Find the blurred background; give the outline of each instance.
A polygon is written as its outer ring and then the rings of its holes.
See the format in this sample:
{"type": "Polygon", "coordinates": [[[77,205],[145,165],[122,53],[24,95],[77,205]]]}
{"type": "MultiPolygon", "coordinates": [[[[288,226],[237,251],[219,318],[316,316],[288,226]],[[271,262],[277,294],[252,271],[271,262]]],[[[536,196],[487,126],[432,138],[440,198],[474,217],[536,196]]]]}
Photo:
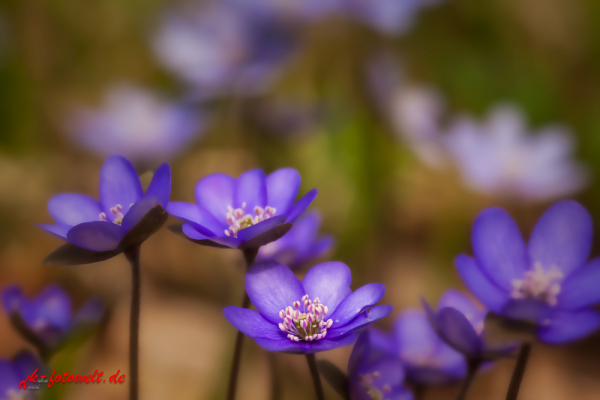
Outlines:
{"type": "MultiPolygon", "coordinates": [[[[105,156],[116,152],[131,158],[142,175],[169,161],[173,172],[172,200],[193,202],[195,182],[209,173],[223,172],[236,176],[248,168],[296,168],[302,175],[301,195],[316,186],[320,193],[311,208],[321,213],[321,232],[336,238],[331,251],[297,270],[301,276],[309,265],[327,259],[344,261],[353,271],[353,289],[369,282],[385,282],[388,291],[382,303],[394,305],[394,314],[377,325],[385,330],[400,311],[419,306],[420,295],[435,303],[446,288],[464,288],[453,267],[454,256],[470,251],[470,228],[475,215],[488,206],[504,206],[516,219],[527,237],[540,214],[558,198],[578,199],[600,222],[600,14],[600,3],[592,0],[228,0],[205,1],[127,0],[2,0],[0,12],[0,288],[16,282],[32,297],[50,282],[59,283],[72,297],[76,308],[93,294],[101,296],[109,308],[103,324],[87,341],[70,344],[50,361],[53,368],[87,374],[98,368],[108,374],[127,369],[128,320],[130,288],[130,269],[124,256],[88,266],[56,268],[41,265],[42,259],[62,243],[32,224],[52,222],[46,208],[48,198],[60,192],[76,192],[97,196],[99,171],[105,156]]],[[[142,399],[223,399],[236,331],[223,317],[222,307],[239,304],[243,293],[243,260],[240,252],[196,246],[163,228],[142,247],[141,388],[142,399]]],[[[522,400],[597,399],[600,392],[599,334],[565,347],[535,346],[522,389],[522,400]]],[[[238,399],[269,399],[272,377],[267,353],[249,339],[245,343],[238,399]]],[[[313,392],[304,357],[276,353],[285,399],[312,398],[313,392]]],[[[514,361],[503,360],[476,379],[471,398],[504,399],[514,361]]],[[[127,399],[127,385],[57,385],[45,395],[58,399],[127,399]]],[[[28,345],[11,327],[6,315],[0,319],[0,357],[7,358],[28,345]]],[[[351,347],[317,354],[345,369],[351,347]]],[[[432,389],[426,399],[446,399],[455,395],[455,386],[432,389]]],[[[600,256],[600,243],[596,240],[592,256],[600,256]]],[[[327,398],[338,398],[327,386],[327,398]]]]}

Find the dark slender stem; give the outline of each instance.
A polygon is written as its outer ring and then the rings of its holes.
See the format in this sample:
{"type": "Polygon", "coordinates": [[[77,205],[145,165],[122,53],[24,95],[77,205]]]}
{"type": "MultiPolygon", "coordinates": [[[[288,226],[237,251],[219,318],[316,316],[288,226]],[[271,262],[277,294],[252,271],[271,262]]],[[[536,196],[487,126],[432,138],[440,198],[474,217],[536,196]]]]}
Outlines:
{"type": "Polygon", "coordinates": [[[472,359],[468,360],[467,367],[467,374],[464,379],[459,393],[456,400],[462,400],[466,399],[466,396],[473,380],[482,362],[478,359],[472,359]]]}
{"type": "Polygon", "coordinates": [[[268,358],[270,366],[271,372],[271,400],[277,400],[281,399],[281,386],[280,381],[281,377],[280,375],[279,368],[275,352],[268,352],[268,358]]]}
{"type": "Polygon", "coordinates": [[[424,398],[426,389],[426,386],[422,385],[415,385],[414,388],[414,400],[421,400],[424,398]]]}
{"type": "Polygon", "coordinates": [[[531,349],[531,343],[522,343],[518,358],[511,380],[509,388],[507,393],[506,400],[516,400],[519,392],[520,387],[527,364],[529,356],[531,349]]]}
{"type": "Polygon", "coordinates": [[[132,287],[130,317],[129,363],[130,371],[129,378],[129,400],[138,400],[139,394],[139,328],[140,312],[141,286],[140,267],[139,260],[140,246],[138,245],[126,250],[124,253],[131,265],[132,273],[132,287]]]}
{"type": "Polygon", "coordinates": [[[320,377],[317,367],[316,360],[314,353],[309,353],[311,354],[306,354],[306,357],[309,367],[313,381],[317,397],[317,400],[325,400],[323,389],[320,377]]]}
{"type": "MultiPolygon", "coordinates": [[[[227,396],[227,400],[234,400],[236,395],[237,381],[241,359],[242,347],[244,339],[244,335],[242,332],[238,331],[236,338],[231,370],[229,380],[227,396]]],[[[248,271],[253,263],[258,252],[258,248],[243,249],[244,258],[246,265],[246,271],[248,271]]],[[[241,307],[244,308],[249,308],[250,304],[250,299],[245,291],[243,301],[241,307]]]]}

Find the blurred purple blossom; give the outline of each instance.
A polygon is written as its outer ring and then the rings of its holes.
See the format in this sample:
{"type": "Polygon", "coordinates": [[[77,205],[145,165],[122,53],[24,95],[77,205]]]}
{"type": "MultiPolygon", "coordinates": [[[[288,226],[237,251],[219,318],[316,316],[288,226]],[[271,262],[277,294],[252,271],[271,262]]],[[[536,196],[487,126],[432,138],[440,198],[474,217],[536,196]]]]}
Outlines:
{"type": "Polygon", "coordinates": [[[319,264],[311,268],[301,282],[288,267],[275,261],[266,261],[252,266],[246,276],[246,290],[251,301],[258,311],[231,306],[224,309],[226,319],[239,330],[256,341],[258,345],[269,351],[280,351],[298,353],[313,353],[350,345],[356,340],[358,332],[391,313],[393,307],[386,305],[375,306],[385,294],[385,286],[377,283],[366,284],[353,292],[350,288],[351,278],[350,268],[340,262],[331,262],[319,264]]]}
{"type": "Polygon", "coordinates": [[[2,302],[5,312],[11,317],[15,314],[19,316],[30,332],[36,337],[36,341],[43,344],[44,349],[52,351],[59,346],[72,334],[98,324],[104,314],[105,308],[100,298],[92,298],[85,303],[76,314],[72,313],[71,301],[67,293],[57,286],[48,285],[39,295],[29,300],[18,286],[9,286],[2,291],[2,302]]]}
{"type": "Polygon", "coordinates": [[[103,156],[118,153],[141,165],[148,166],[156,165],[173,158],[186,149],[192,142],[200,137],[205,126],[205,116],[187,105],[166,102],[151,92],[131,85],[120,85],[112,88],[106,93],[104,105],[97,109],[81,107],[73,112],[68,121],[68,130],[73,140],[81,146],[103,156]]]}
{"type": "Polygon", "coordinates": [[[305,214],[296,221],[290,231],[281,238],[275,241],[261,247],[257,256],[257,261],[262,261],[270,259],[275,260],[293,269],[298,268],[313,260],[323,256],[330,250],[334,243],[334,238],[330,235],[318,237],[318,234],[321,218],[319,213],[313,211],[305,214]]]}
{"type": "Polygon", "coordinates": [[[39,375],[44,374],[43,369],[45,368],[40,360],[29,351],[22,351],[11,359],[0,359],[0,400],[10,400],[31,399],[36,391],[25,391],[19,387],[19,383],[23,381],[37,369],[39,375]]]}
{"type": "Polygon", "coordinates": [[[489,208],[481,212],[474,224],[472,232],[472,244],[475,258],[464,255],[458,256],[455,261],[459,274],[472,293],[492,311],[507,319],[521,321],[532,325],[541,341],[554,344],[570,342],[586,336],[600,328],[600,314],[590,308],[600,302],[600,259],[588,260],[592,244],[593,227],[590,215],[579,203],[572,201],[562,201],[549,208],[538,221],[526,245],[517,225],[507,212],[499,208],[489,208]]]}

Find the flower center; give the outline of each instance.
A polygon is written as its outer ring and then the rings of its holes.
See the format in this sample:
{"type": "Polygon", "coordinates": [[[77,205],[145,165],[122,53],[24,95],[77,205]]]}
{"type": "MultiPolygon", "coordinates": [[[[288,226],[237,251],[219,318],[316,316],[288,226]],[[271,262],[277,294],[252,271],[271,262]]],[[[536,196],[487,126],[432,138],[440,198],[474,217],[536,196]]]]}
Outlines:
{"type": "MultiPolygon", "coordinates": [[[[121,226],[124,217],[122,204],[118,204],[116,205],[110,209],[110,211],[112,215],[112,221],[109,221],[121,226]]],[[[99,215],[99,219],[102,221],[108,221],[108,219],[106,213],[102,212],[99,215]]],[[[129,205],[133,207],[133,204],[129,205]]]]}
{"type": "Polygon", "coordinates": [[[274,216],[277,211],[274,207],[267,206],[263,209],[261,206],[254,206],[254,216],[245,212],[246,204],[244,201],[241,208],[234,209],[232,206],[228,206],[228,211],[226,215],[226,221],[229,227],[229,228],[225,230],[225,235],[229,237],[237,237],[237,233],[241,230],[256,224],[274,216]]]}
{"type": "Polygon", "coordinates": [[[288,306],[286,309],[279,312],[279,316],[283,319],[283,323],[279,323],[279,328],[283,331],[288,333],[287,337],[291,340],[297,342],[304,340],[308,342],[325,338],[327,331],[333,324],[333,319],[325,320],[328,310],[327,306],[321,304],[318,297],[311,301],[308,295],[304,295],[300,301],[293,301],[293,307],[288,306]]]}
{"type": "Polygon", "coordinates": [[[390,392],[391,388],[389,384],[385,384],[379,389],[374,386],[374,382],[380,378],[380,371],[374,371],[376,372],[365,374],[359,375],[359,380],[363,388],[372,400],[384,400],[384,395],[390,392]]]}
{"type": "Polygon", "coordinates": [[[555,266],[550,267],[546,272],[540,262],[534,264],[533,270],[527,271],[523,279],[513,279],[511,283],[513,287],[513,291],[511,297],[514,299],[535,298],[544,301],[554,307],[557,303],[557,297],[561,290],[561,282],[564,276],[562,272],[555,266]]]}

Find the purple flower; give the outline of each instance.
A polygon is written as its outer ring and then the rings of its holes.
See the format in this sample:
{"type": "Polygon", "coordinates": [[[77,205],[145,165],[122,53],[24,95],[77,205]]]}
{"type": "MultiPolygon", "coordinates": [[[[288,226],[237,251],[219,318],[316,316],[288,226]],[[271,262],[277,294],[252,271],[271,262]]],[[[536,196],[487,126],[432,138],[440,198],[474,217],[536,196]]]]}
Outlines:
{"type": "Polygon", "coordinates": [[[374,306],[385,294],[385,286],[377,283],[368,284],[352,292],[350,288],[351,276],[350,269],[342,262],[331,262],[319,264],[310,269],[301,282],[288,267],[275,261],[268,261],[252,265],[246,277],[246,290],[250,299],[258,311],[231,306],[224,309],[226,319],[239,330],[256,341],[258,345],[269,351],[282,351],[296,353],[314,353],[352,344],[357,338],[357,331],[362,330],[391,312],[393,307],[385,305],[374,306]]]}
{"type": "Polygon", "coordinates": [[[79,108],[69,117],[68,128],[74,141],[83,147],[104,156],[119,153],[139,164],[151,165],[174,157],[199,136],[204,125],[203,117],[189,107],[166,102],[147,90],[129,85],[121,85],[112,88],[107,92],[104,105],[100,109],[79,108]]]}
{"type": "Polygon", "coordinates": [[[38,376],[44,374],[43,369],[44,367],[40,360],[29,351],[22,351],[11,359],[0,359],[0,400],[30,399],[33,391],[26,391],[18,387],[19,383],[23,381],[37,369],[38,371],[38,376]]]}
{"type": "Polygon", "coordinates": [[[100,298],[92,298],[85,303],[76,314],[72,313],[71,301],[67,294],[59,287],[50,284],[38,296],[32,299],[27,298],[18,286],[9,286],[2,291],[2,302],[4,310],[11,318],[13,324],[17,323],[17,327],[24,336],[34,344],[46,351],[56,350],[69,336],[99,323],[104,313],[104,306],[100,298]],[[24,328],[28,332],[21,332],[24,328]],[[19,319],[18,323],[15,318],[19,319]]]}
{"type": "Polygon", "coordinates": [[[212,174],[201,179],[196,186],[196,203],[170,202],[167,209],[169,213],[185,222],[182,229],[189,239],[205,245],[234,248],[261,247],[253,244],[252,240],[286,223],[291,224],[298,218],[313,201],[317,194],[317,189],[313,189],[294,204],[300,185],[301,177],[295,169],[283,168],[273,172],[267,176],[261,169],[255,169],[244,172],[237,179],[221,173],[212,174]]]}
{"type": "Polygon", "coordinates": [[[455,290],[448,290],[439,301],[437,311],[433,311],[429,305],[423,300],[423,304],[432,325],[441,338],[454,349],[465,355],[468,359],[489,360],[502,356],[515,349],[519,345],[511,346],[494,346],[486,342],[483,334],[485,317],[488,311],[477,304],[465,295],[455,290]]]}
{"type": "Polygon", "coordinates": [[[377,331],[372,331],[371,334],[376,336],[372,338],[371,343],[382,350],[399,357],[403,364],[409,381],[416,385],[423,385],[428,386],[445,384],[458,381],[465,376],[467,366],[464,356],[446,344],[438,335],[432,327],[425,313],[419,310],[408,310],[400,314],[395,321],[391,335],[387,335],[377,331]]]}
{"type": "Polygon", "coordinates": [[[310,212],[299,218],[292,228],[282,238],[261,247],[257,256],[257,261],[264,261],[270,259],[275,260],[293,269],[298,268],[305,264],[326,254],[333,247],[334,240],[332,236],[317,237],[320,223],[320,214],[316,212],[310,212]]]}
{"type": "Polygon", "coordinates": [[[99,189],[100,201],[84,194],[66,193],[55,195],[48,201],[48,209],[57,224],[53,225],[36,225],[49,233],[81,248],[97,252],[119,251],[121,240],[156,204],[166,208],[170,196],[171,174],[169,165],[165,163],[157,169],[145,194],[136,170],[129,160],[119,155],[112,155],[106,159],[101,169],[99,189]]]}
{"type": "Polygon", "coordinates": [[[369,400],[373,399],[390,400],[413,400],[413,395],[403,384],[405,376],[403,365],[399,358],[380,351],[374,342],[378,337],[373,335],[367,330],[359,335],[349,359],[348,372],[350,400],[369,400]]]}
{"type": "Polygon", "coordinates": [[[563,201],[555,204],[544,213],[535,226],[527,245],[517,225],[507,212],[499,208],[489,208],[481,212],[475,221],[472,232],[473,258],[466,255],[459,255],[455,261],[459,274],[472,293],[493,312],[507,319],[523,321],[533,325],[540,340],[547,343],[565,343],[584,337],[600,327],[600,315],[589,308],[600,301],[600,258],[588,262],[592,241],[592,220],[587,211],[575,201],[563,201]]]}

